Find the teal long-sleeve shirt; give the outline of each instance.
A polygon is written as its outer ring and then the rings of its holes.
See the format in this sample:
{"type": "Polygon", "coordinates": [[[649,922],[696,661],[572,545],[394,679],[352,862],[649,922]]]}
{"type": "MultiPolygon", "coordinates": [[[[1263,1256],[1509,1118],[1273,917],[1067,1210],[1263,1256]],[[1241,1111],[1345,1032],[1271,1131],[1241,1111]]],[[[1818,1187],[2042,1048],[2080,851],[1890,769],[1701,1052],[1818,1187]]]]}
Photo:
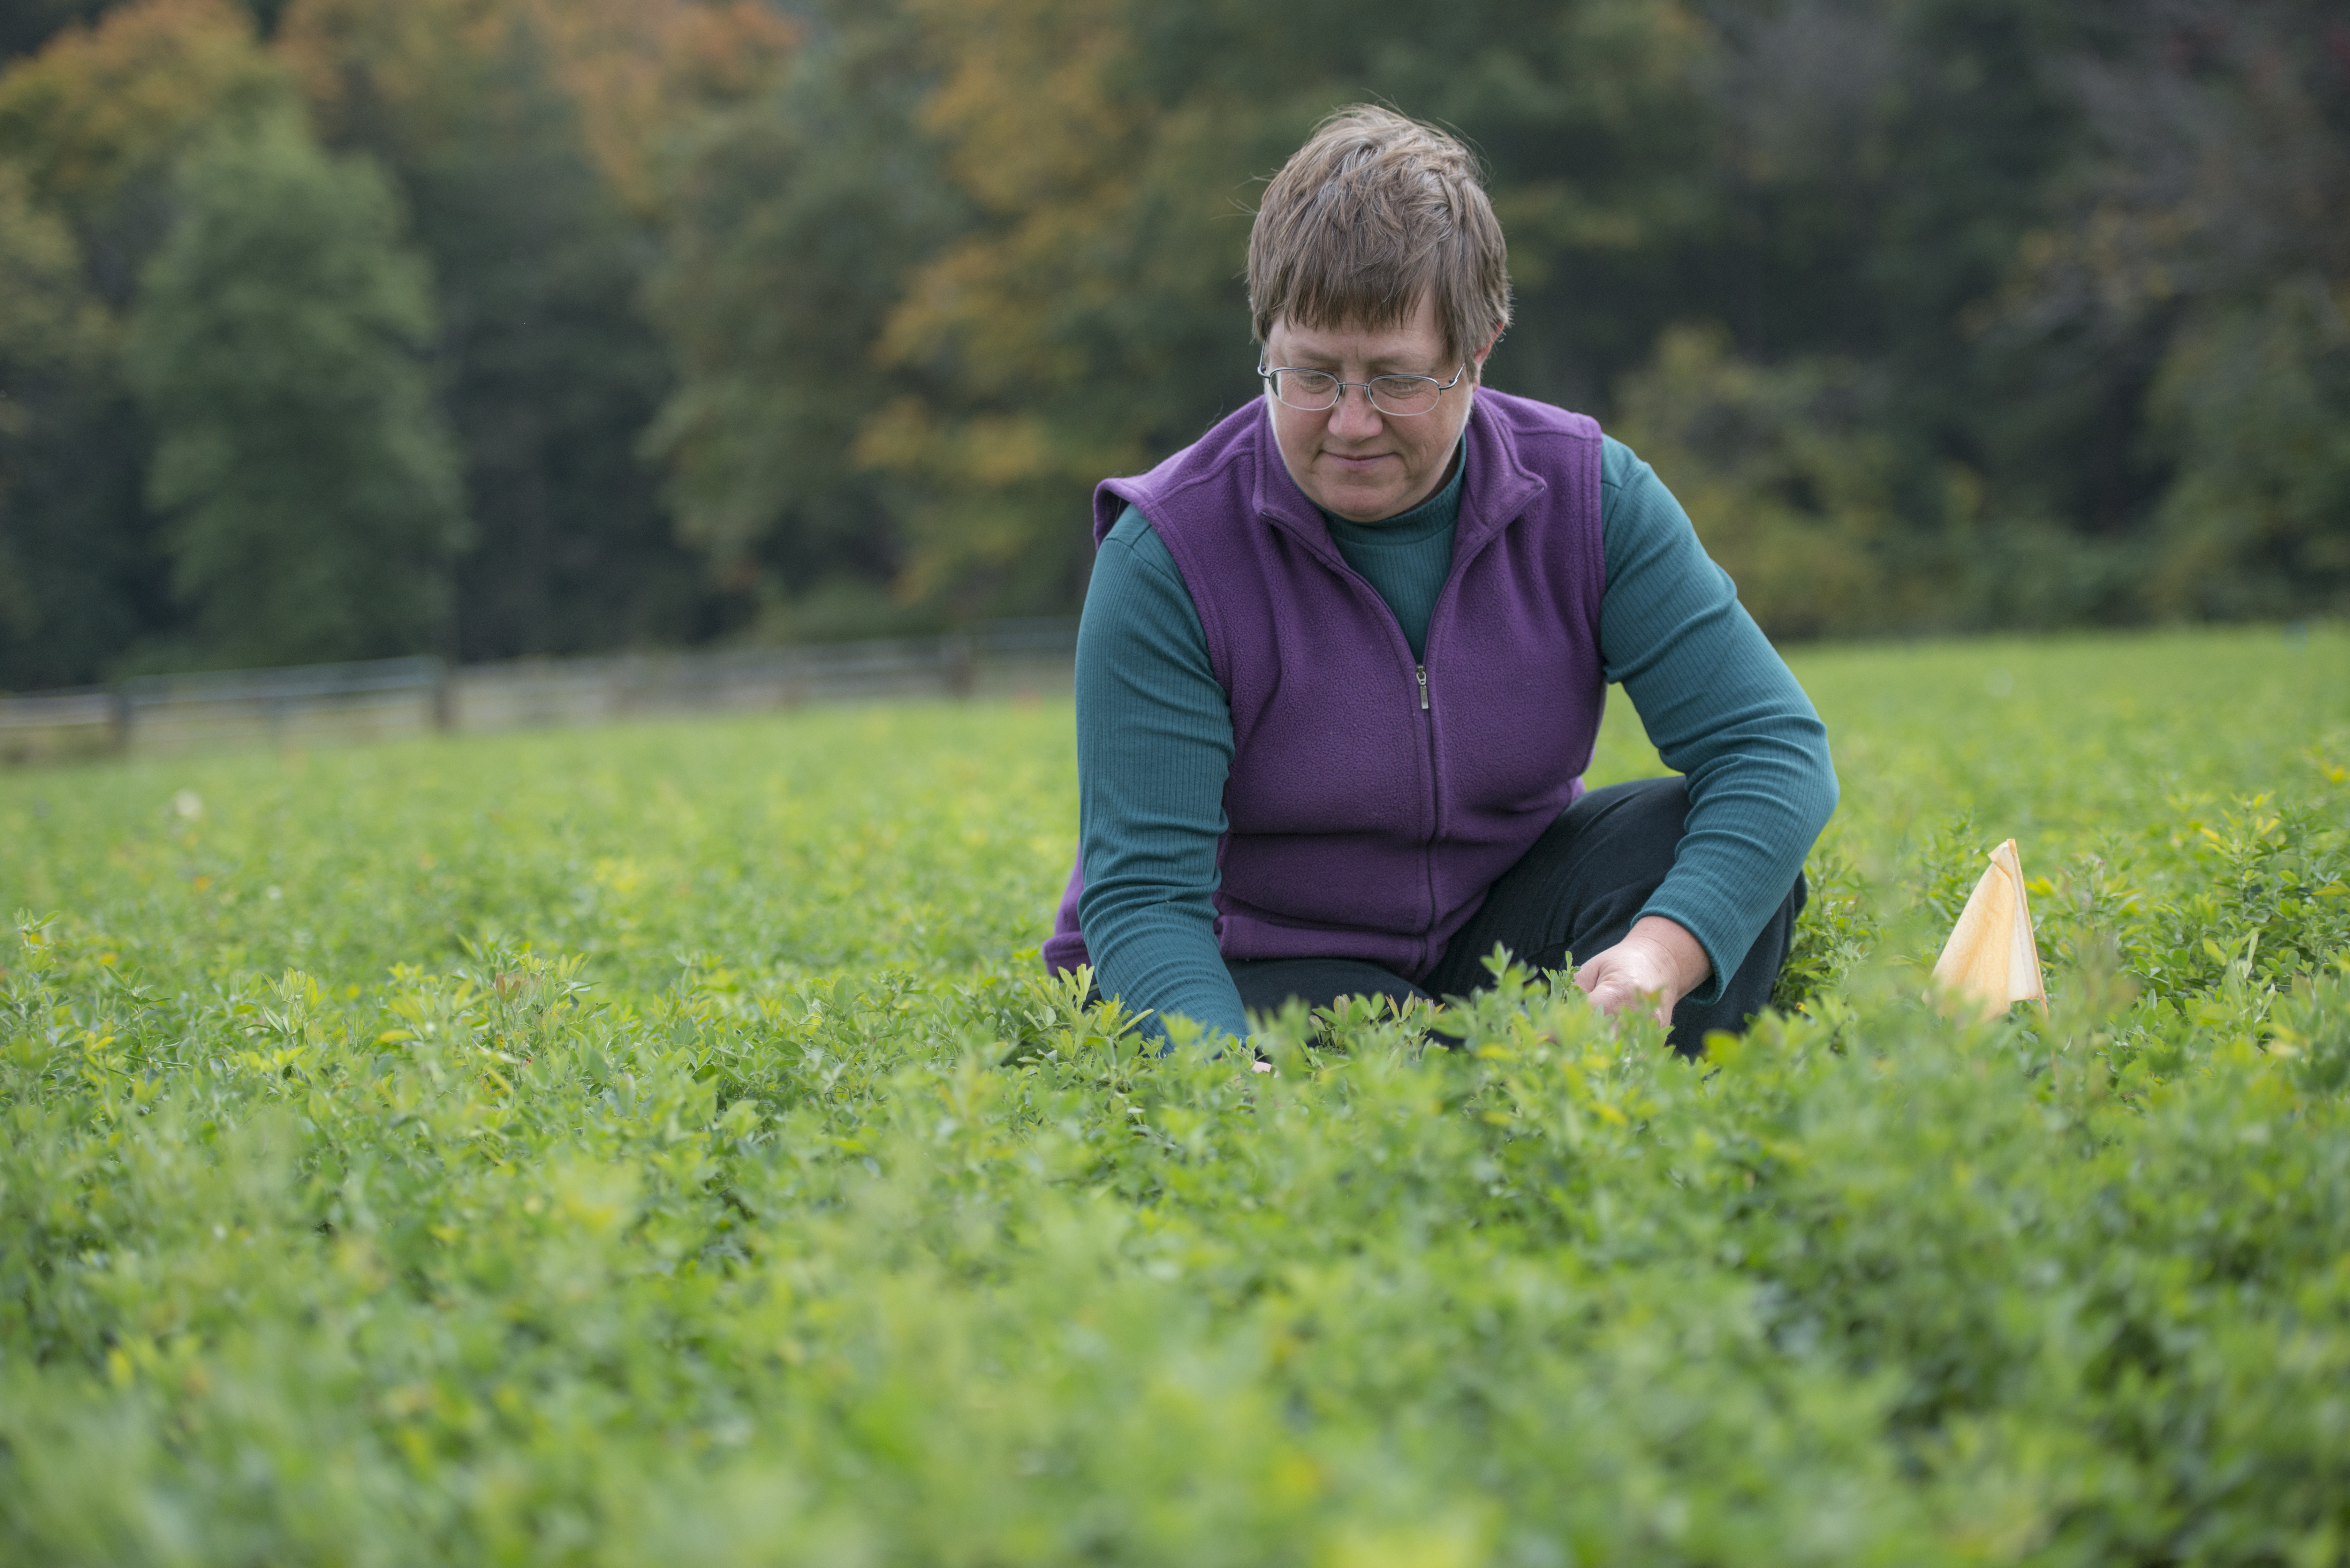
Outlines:
{"type": "MultiPolygon", "coordinates": [[[[1664,763],[1687,777],[1691,806],[1672,870],[1641,911],[1672,919],[1699,940],[1713,969],[1694,1000],[1711,1001],[1779,904],[1835,804],[1837,789],[1823,725],[1797,681],[1737,600],[1731,578],[1706,556],[1684,511],[1643,461],[1607,437],[1601,469],[1606,581],[1599,633],[1605,678],[1624,687],[1664,763]]],[[[1101,544],[1081,621],[1076,659],[1081,856],[1087,877],[1078,913],[1101,992],[1159,1018],[1180,1014],[1239,1039],[1249,1024],[1213,934],[1217,846],[1227,826],[1222,801],[1235,744],[1227,700],[1212,671],[1201,619],[1177,566],[1146,516],[1129,506],[1101,544]]],[[[1467,463],[1456,462],[1452,479],[1418,509],[1376,524],[1353,524],[1324,513],[1340,556],[1382,596],[1419,656],[1433,606],[1449,574],[1467,463]]]]}

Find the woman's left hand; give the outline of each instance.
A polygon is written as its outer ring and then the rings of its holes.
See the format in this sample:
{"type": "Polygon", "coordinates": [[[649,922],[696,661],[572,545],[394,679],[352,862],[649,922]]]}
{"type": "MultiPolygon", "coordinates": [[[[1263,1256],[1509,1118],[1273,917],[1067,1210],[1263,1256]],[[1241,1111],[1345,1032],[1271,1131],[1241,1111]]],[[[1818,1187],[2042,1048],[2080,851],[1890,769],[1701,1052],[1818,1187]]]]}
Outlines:
{"type": "Polygon", "coordinates": [[[1574,981],[1602,1012],[1612,1014],[1635,1006],[1648,1006],[1659,1021],[1669,1026],[1677,1001],[1702,985],[1711,971],[1711,961],[1694,936],[1676,922],[1658,915],[1639,919],[1621,942],[1596,955],[1575,971],[1574,981]]]}

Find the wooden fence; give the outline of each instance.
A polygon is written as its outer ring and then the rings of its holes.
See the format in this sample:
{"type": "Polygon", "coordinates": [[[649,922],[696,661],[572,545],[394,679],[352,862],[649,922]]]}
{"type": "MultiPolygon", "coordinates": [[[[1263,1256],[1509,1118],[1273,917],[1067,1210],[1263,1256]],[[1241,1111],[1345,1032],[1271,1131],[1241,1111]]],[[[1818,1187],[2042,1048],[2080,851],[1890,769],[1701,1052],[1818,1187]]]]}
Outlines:
{"type": "Polygon", "coordinates": [[[958,634],[837,644],[528,660],[461,668],[427,657],[276,670],[135,678],[107,687],[0,697],[0,766],[110,755],[165,754],[235,745],[328,743],[431,732],[474,732],[599,722],[631,715],[781,708],[805,703],[923,697],[1005,696],[1068,690],[1076,622],[1055,618],[985,623],[958,634]]]}

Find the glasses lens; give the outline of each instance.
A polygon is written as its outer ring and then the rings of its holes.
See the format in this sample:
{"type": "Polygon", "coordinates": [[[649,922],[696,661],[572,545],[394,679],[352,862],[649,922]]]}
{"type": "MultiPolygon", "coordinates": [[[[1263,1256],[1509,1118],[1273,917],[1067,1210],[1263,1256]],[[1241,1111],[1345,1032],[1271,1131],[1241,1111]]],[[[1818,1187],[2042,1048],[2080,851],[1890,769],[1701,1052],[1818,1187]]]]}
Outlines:
{"type": "Polygon", "coordinates": [[[1283,369],[1274,374],[1274,395],[1282,403],[1304,411],[1317,411],[1331,407],[1336,401],[1338,379],[1326,373],[1283,369]]]}
{"type": "Polygon", "coordinates": [[[1370,397],[1375,406],[1384,412],[1399,415],[1415,415],[1428,412],[1435,407],[1440,396],[1441,384],[1432,379],[1417,376],[1388,376],[1373,379],[1369,384],[1370,397]]]}

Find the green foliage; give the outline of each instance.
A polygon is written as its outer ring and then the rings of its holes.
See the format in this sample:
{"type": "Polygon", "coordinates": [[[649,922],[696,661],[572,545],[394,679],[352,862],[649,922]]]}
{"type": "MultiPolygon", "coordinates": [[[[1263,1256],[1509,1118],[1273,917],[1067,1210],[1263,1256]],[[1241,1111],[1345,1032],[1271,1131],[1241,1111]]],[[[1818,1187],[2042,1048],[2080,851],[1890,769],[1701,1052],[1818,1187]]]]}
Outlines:
{"type": "MultiPolygon", "coordinates": [[[[1646,303],[1592,308],[1593,286],[1572,289],[1575,309],[1545,312],[1536,285],[1552,284],[1563,307],[1566,272],[1596,259],[1653,279],[1654,253],[1682,234],[1672,187],[1652,176],[1692,152],[1682,77],[1699,37],[1686,16],[1663,7],[1600,4],[1560,8],[1503,2],[1451,8],[1432,26],[1424,7],[1139,6],[1120,0],[910,0],[862,9],[841,40],[887,35],[905,41],[885,93],[868,89],[822,175],[741,181],[722,236],[761,236],[743,287],[676,289],[667,318],[691,335],[670,419],[690,512],[727,531],[715,542],[740,552],[746,538],[787,559],[821,540],[785,483],[842,469],[892,526],[882,557],[901,598],[956,615],[1062,607],[1082,588],[1088,493],[1105,473],[1137,471],[1257,393],[1239,275],[1254,185],[1336,104],[1366,94],[1458,122],[1496,155],[1499,194],[1512,221],[1523,218],[1522,334],[1532,337],[1496,371],[1509,389],[1596,398],[1594,375],[1577,335],[1607,338],[1609,353],[1636,359],[1664,318],[1646,303]],[[804,192],[856,192],[876,244],[844,253],[804,192]],[[811,359],[827,366],[827,398],[810,397],[792,377],[811,359]],[[794,328],[782,308],[832,307],[818,330],[794,328]],[[751,286],[780,334],[744,328],[751,286]]],[[[822,112],[846,79],[822,33],[804,72],[736,133],[780,132],[822,112]]]]}
{"type": "Polygon", "coordinates": [[[938,169],[938,149],[913,131],[929,74],[917,35],[900,6],[841,4],[817,7],[817,29],[772,92],[712,116],[687,140],[672,179],[671,244],[651,286],[651,305],[677,358],[681,379],[644,441],[668,465],[679,531],[726,581],[764,589],[776,632],[796,630],[785,603],[846,585],[885,586],[898,569],[899,497],[852,456],[860,423],[909,386],[874,363],[876,341],[915,264],[958,232],[966,216],[938,169]]]}
{"type": "MultiPolygon", "coordinates": [[[[2335,1562],[2350,1525],[2341,1383],[2350,1372],[2350,639],[2330,633],[1855,650],[1800,661],[1835,734],[1846,789],[1798,945],[1804,1008],[1683,1064],[1651,1023],[1607,1024],[1557,981],[1513,971],[1446,1019],[1457,1053],[1383,1009],[1267,1020],[1264,1074],[1191,1044],[1166,1056],[1033,968],[1074,826],[1066,709],[904,708],[131,765],[0,778],[0,900],[24,907],[0,966],[0,1543],[26,1562],[1780,1563],[2335,1562]],[[1990,839],[2022,836],[2055,1004],[1979,1027],[1927,1010],[1918,977],[1990,839]]],[[[1654,768],[1618,705],[1595,782],[1654,768]]]]}
{"type": "Polygon", "coordinates": [[[2282,288],[2308,306],[2341,296],[2350,148],[2329,17],[2306,0],[2065,9],[2013,0],[1861,4],[1521,4],[1288,5],[1084,0],[892,0],[820,22],[801,73],[769,102],[738,110],[723,141],[766,157],[698,166],[662,319],[688,350],[663,429],[689,526],[714,556],[791,597],[841,568],[889,575],[900,599],[958,614],[1067,604],[1084,579],[1086,494],[1103,474],[1144,468],[1252,396],[1239,275],[1253,191],[1332,106],[1373,98],[1460,129],[1483,154],[1512,249],[1517,318],[1487,372],[1493,385],[1586,409],[1622,427],[1711,530],[1773,631],[1806,637],[2325,611],[2334,604],[2332,460],[2318,431],[2336,408],[2332,347],[2273,367],[2207,343],[2220,322],[2282,288]],[[889,87],[844,114],[841,39],[899,39],[889,87]],[[834,546],[852,498],[876,547],[858,559],[834,546]],[[845,254],[826,220],[853,210],[874,242],[845,254]],[[802,150],[811,122],[834,126],[819,172],[802,150]],[[811,359],[830,368],[823,399],[793,379],[811,359]],[[775,327],[746,330],[753,298],[775,327]]]}
{"type": "Polygon", "coordinates": [[[446,635],[449,561],[464,531],[451,447],[419,357],[434,327],[427,272],[402,243],[400,206],[380,172],[366,159],[326,155],[297,119],[279,118],[249,135],[224,136],[189,161],[182,185],[183,216],[149,268],[129,333],[128,360],[160,440],[151,489],[156,505],[177,514],[171,537],[178,591],[194,604],[203,651],[223,663],[273,664],[372,657],[431,649],[446,635]]]}
{"type": "Polygon", "coordinates": [[[2166,356],[2155,391],[2158,433],[2172,447],[2181,470],[2158,508],[2164,544],[2157,588],[2169,607],[2211,617],[2344,611],[2350,603],[2350,280],[2330,293],[2306,277],[2256,304],[2211,313],[2180,334],[2166,356]]]}
{"type": "Polygon", "coordinates": [[[678,544],[659,497],[660,475],[634,450],[670,382],[666,354],[639,306],[655,242],[591,162],[580,106],[557,79],[562,63],[535,8],[309,0],[291,11],[286,45],[322,107],[319,118],[328,145],[372,158],[403,196],[414,244],[431,265],[442,326],[432,343],[435,389],[458,455],[473,535],[455,571],[452,652],[471,661],[684,641],[705,628],[701,565],[678,544]]]}
{"type": "MultiPolygon", "coordinates": [[[[173,167],[207,135],[304,107],[330,148],[369,154],[400,192],[442,307],[432,363],[474,534],[455,565],[452,648],[474,659],[710,639],[827,637],[1076,607],[1088,565],[1087,493],[1103,476],[1147,468],[1255,394],[1240,273],[1254,192],[1325,112],[1368,98],[1457,128],[1483,157],[1512,250],[1516,319],[1487,371],[1492,385],[1587,410],[1633,439],[1698,517],[1774,633],[1804,638],[2341,613],[2345,300],[2350,286],[2350,75],[2334,0],[20,0],[0,24],[0,151],[75,241],[86,291],[120,316],[179,213],[173,167]]],[[[7,504],[16,600],[52,607],[0,653],[0,682],[78,680],[191,656],[144,493],[153,441],[109,352],[44,389],[46,431],[7,504]]]]}
{"type": "MultiPolygon", "coordinates": [[[[673,539],[655,473],[633,450],[668,382],[666,354],[637,302],[658,246],[645,186],[676,123],[762,79],[792,28],[753,0],[711,6],[695,0],[497,0],[493,5],[127,0],[85,27],[62,26],[79,5],[0,22],[0,48],[15,32],[58,28],[36,55],[0,69],[0,156],[20,170],[44,218],[68,223],[84,289],[119,316],[133,308],[146,264],[182,216],[176,167],[192,149],[307,109],[332,147],[370,154],[400,191],[442,306],[431,342],[432,398],[455,443],[474,539],[455,566],[451,649],[473,659],[689,640],[725,624],[698,562],[673,539]]],[[[43,624],[0,643],[0,685],[66,684],[209,657],[170,590],[170,562],[146,480],[157,433],[133,402],[120,354],[109,348],[63,374],[0,388],[39,407],[44,427],[12,488],[5,546],[43,624]]]]}
{"type": "Polygon", "coordinates": [[[0,58],[33,52],[58,30],[103,10],[109,0],[26,0],[25,4],[11,9],[5,21],[0,21],[0,58]]]}
{"type": "Polygon", "coordinates": [[[2038,514],[2074,519],[2107,541],[2134,535],[2143,546],[2130,597],[2167,618],[2334,613],[2343,601],[2341,423],[2345,410],[2344,300],[2350,283],[2350,70],[2338,12],[2318,0],[2263,0],[2250,5],[2194,1],[2162,13],[2160,25],[2114,28],[2074,77],[2079,163],[2051,189],[2051,207],[2018,244],[2001,293],[1970,309],[1991,357],[2006,364],[2007,411],[1985,467],[2043,466],[2052,438],[2070,441],[2071,494],[2056,468],[2039,482],[2038,514]],[[2084,398],[2102,379],[2101,410],[2084,398]]]}
{"type": "Polygon", "coordinates": [[[1771,369],[1734,357],[1725,332],[1684,327],[1667,334],[1652,364],[1625,380],[1616,432],[1657,470],[1690,515],[1709,553],[1738,583],[1741,601],[1767,632],[1779,639],[1914,625],[1918,606],[1893,591],[1887,556],[1899,540],[1892,515],[1889,460],[1884,439],[1870,432],[1867,409],[1882,391],[1849,362],[1801,363],[1771,369]]]}
{"type": "Polygon", "coordinates": [[[1783,1012],[1798,1012],[1832,994],[1854,968],[1875,952],[1884,934],[1866,882],[1849,859],[1832,847],[1814,852],[1805,868],[1807,900],[1787,957],[1773,990],[1771,1005],[1783,1012]]]}
{"type": "MultiPolygon", "coordinates": [[[[78,247],[68,226],[33,200],[26,180],[13,164],[0,162],[0,275],[6,283],[0,294],[0,362],[7,365],[11,388],[36,381],[45,373],[78,371],[99,350],[106,323],[101,310],[83,287],[78,247]]],[[[0,412],[0,435],[20,436],[31,410],[14,407],[0,412]]]]}
{"type": "Polygon", "coordinates": [[[251,16],[229,0],[145,0],[118,7],[93,26],[68,28],[34,58],[12,64],[0,77],[0,151],[25,168],[36,198],[68,215],[78,228],[108,302],[121,306],[135,288],[138,272],[172,221],[170,190],[180,157],[205,135],[244,130],[294,107],[293,82],[255,40],[251,16]]]}
{"type": "MultiPolygon", "coordinates": [[[[168,566],[145,495],[153,435],[137,407],[121,358],[121,319],[141,272],[174,221],[173,168],[190,146],[293,108],[293,85],[255,41],[250,19],[226,0],[148,0],[60,32],[37,57],[8,62],[0,82],[0,244],[12,256],[1,290],[0,389],[10,407],[0,502],[0,687],[78,685],[111,672],[133,649],[175,630],[185,618],[168,591],[168,566]]],[[[50,25],[98,8],[57,6],[50,25]]]]}
{"type": "Polygon", "coordinates": [[[69,225],[35,201],[17,167],[0,159],[0,685],[62,685],[138,634],[139,624],[114,591],[120,541],[89,517],[58,505],[58,481],[82,453],[78,438],[102,418],[115,324],[85,283],[78,247],[69,225]]]}

